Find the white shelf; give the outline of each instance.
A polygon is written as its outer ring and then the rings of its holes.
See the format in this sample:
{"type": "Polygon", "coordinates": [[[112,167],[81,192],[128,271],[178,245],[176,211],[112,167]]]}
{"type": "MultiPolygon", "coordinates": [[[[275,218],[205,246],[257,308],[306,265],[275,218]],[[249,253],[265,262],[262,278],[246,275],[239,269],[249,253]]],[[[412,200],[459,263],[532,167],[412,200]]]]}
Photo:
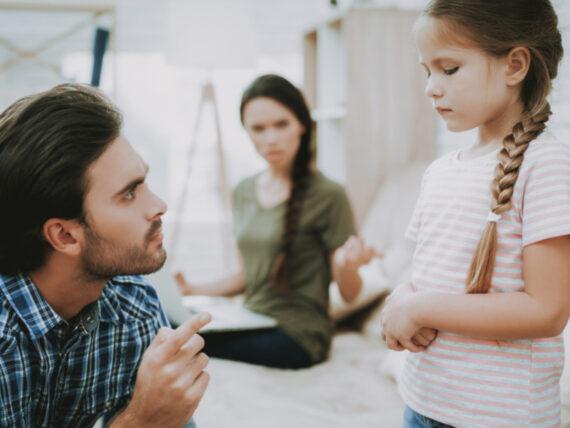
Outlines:
{"type": "Polygon", "coordinates": [[[313,109],[311,113],[313,120],[317,121],[328,120],[339,120],[344,118],[347,114],[347,110],[345,106],[338,106],[334,107],[330,107],[313,109]]]}
{"type": "Polygon", "coordinates": [[[424,93],[425,78],[417,62],[417,53],[409,36],[418,13],[371,5],[354,6],[307,30],[304,35],[304,90],[316,124],[317,164],[323,173],[346,186],[358,222],[362,221],[377,190],[386,176],[405,160],[415,161],[431,158],[435,145],[435,117],[424,93]]]}

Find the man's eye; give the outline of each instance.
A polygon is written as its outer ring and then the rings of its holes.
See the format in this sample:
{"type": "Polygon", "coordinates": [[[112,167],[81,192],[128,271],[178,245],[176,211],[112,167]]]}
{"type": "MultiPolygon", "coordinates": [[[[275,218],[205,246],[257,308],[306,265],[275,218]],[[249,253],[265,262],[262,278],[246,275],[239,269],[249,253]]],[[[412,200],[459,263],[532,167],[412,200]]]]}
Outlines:
{"type": "Polygon", "coordinates": [[[452,75],[456,73],[458,71],[459,67],[453,67],[455,68],[445,69],[444,70],[444,74],[448,75],[452,75]]]}

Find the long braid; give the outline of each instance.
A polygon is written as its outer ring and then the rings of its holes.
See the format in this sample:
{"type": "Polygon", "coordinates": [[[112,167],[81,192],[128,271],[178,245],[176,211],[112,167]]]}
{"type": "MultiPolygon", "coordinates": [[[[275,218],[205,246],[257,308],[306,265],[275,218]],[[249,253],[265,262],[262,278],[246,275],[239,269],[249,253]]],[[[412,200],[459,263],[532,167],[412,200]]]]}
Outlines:
{"type": "Polygon", "coordinates": [[[288,291],[287,280],[291,252],[293,243],[298,231],[303,203],[310,185],[313,163],[316,153],[312,140],[314,124],[311,118],[309,108],[300,90],[283,77],[272,74],[268,74],[259,77],[253,81],[243,94],[240,109],[241,120],[243,124],[245,106],[252,100],[259,97],[268,97],[278,102],[290,110],[296,117],[304,129],[303,133],[300,138],[300,144],[292,166],[290,176],[292,184],[291,193],[287,203],[280,240],[279,251],[274,263],[270,274],[274,285],[282,291],[288,291]]]}
{"type": "Polygon", "coordinates": [[[288,263],[293,242],[298,230],[304,197],[309,186],[309,182],[311,174],[311,164],[312,158],[309,145],[301,145],[295,159],[291,175],[292,181],[291,195],[287,202],[287,206],[281,238],[281,245],[280,252],[275,261],[272,272],[272,277],[274,282],[279,289],[284,292],[288,291],[287,283],[288,269],[288,263]]]}
{"type": "MultiPolygon", "coordinates": [[[[512,205],[511,200],[522,163],[524,159],[524,155],[530,143],[534,140],[543,132],[552,113],[549,103],[545,102],[536,114],[528,119],[517,123],[513,128],[513,132],[504,138],[502,148],[498,156],[499,161],[491,187],[492,199],[491,211],[499,216],[508,211],[512,205]]],[[[488,222],[477,248],[471,264],[466,284],[467,292],[473,294],[490,292],[497,247],[497,222],[488,222]]]]}

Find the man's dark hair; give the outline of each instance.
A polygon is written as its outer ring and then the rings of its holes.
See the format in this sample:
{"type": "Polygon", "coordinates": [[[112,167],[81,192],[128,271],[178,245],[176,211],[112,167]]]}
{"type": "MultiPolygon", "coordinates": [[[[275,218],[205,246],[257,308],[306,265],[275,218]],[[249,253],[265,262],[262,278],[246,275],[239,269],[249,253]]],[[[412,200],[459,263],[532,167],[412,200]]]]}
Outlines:
{"type": "Polygon", "coordinates": [[[48,219],[53,218],[85,220],[84,199],[89,186],[86,174],[89,167],[120,134],[122,119],[118,110],[102,93],[86,85],[64,84],[47,91],[20,99],[5,110],[0,116],[0,226],[2,230],[0,241],[0,274],[29,273],[42,266],[52,249],[43,236],[43,226],[48,219]]]}

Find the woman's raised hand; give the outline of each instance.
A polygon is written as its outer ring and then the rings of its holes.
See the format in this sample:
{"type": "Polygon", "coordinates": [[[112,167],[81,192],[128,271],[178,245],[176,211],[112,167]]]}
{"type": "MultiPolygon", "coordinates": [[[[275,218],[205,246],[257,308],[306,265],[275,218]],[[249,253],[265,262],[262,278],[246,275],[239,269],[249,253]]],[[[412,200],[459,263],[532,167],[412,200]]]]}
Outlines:
{"type": "Polygon", "coordinates": [[[176,272],[174,275],[175,280],[180,291],[182,295],[190,295],[195,294],[192,287],[186,280],[182,272],[176,272]]]}
{"type": "Polygon", "coordinates": [[[367,264],[375,257],[383,257],[383,254],[374,248],[365,244],[363,238],[354,236],[350,236],[346,242],[339,248],[335,252],[335,259],[337,266],[338,266],[344,269],[356,270],[360,267],[367,264]]]}

